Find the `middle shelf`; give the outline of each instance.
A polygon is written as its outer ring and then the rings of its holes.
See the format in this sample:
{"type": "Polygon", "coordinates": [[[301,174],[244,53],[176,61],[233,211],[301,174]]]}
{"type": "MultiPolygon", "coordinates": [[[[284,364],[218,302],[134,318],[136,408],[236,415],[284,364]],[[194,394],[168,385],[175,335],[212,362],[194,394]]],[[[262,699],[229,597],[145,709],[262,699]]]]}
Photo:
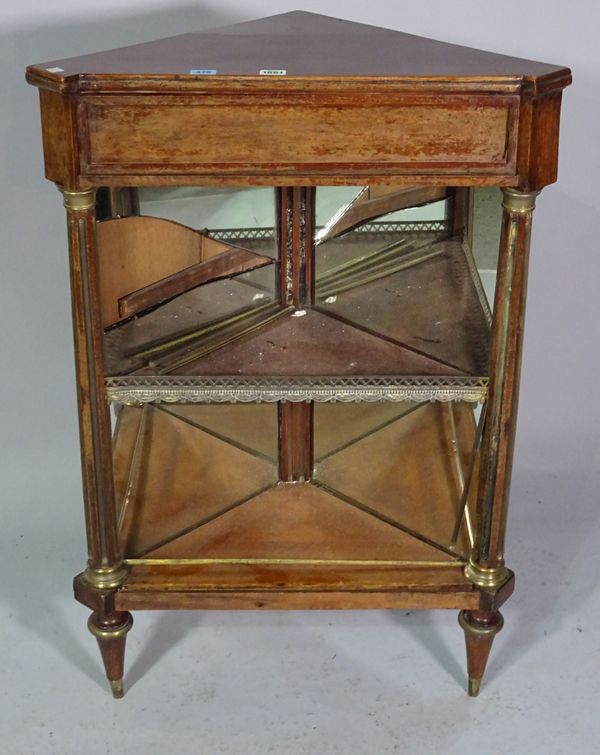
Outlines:
{"type": "Polygon", "coordinates": [[[119,403],[174,402],[370,401],[441,400],[485,401],[487,386],[491,315],[477,267],[493,274],[494,256],[482,254],[474,194],[445,187],[389,186],[349,187],[279,187],[274,190],[248,188],[214,191],[198,188],[155,201],[154,193],[141,203],[143,215],[110,218],[97,223],[100,310],[104,332],[106,386],[109,400],[119,403]]]}
{"type": "Polygon", "coordinates": [[[329,267],[317,281],[314,304],[303,306],[282,305],[265,295],[265,266],[189,290],[154,308],[106,330],[107,389],[110,400],[120,402],[175,401],[322,401],[483,400],[486,392],[490,313],[469,248],[461,238],[411,242],[393,255],[392,266],[378,255],[378,266],[369,254],[329,267]]]}

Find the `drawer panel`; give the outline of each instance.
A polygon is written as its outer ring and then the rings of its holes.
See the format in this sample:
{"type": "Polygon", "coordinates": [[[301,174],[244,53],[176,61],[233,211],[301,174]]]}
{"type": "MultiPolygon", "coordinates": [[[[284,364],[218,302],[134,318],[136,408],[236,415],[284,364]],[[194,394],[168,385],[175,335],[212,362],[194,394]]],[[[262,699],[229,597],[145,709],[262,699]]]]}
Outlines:
{"type": "Polygon", "coordinates": [[[518,97],[440,97],[436,98],[360,97],[300,98],[279,98],[251,95],[233,97],[209,95],[189,97],[171,96],[91,96],[83,103],[84,139],[81,147],[82,175],[159,175],[164,174],[283,175],[296,171],[326,175],[361,169],[396,175],[420,173],[514,174],[518,97]]]}

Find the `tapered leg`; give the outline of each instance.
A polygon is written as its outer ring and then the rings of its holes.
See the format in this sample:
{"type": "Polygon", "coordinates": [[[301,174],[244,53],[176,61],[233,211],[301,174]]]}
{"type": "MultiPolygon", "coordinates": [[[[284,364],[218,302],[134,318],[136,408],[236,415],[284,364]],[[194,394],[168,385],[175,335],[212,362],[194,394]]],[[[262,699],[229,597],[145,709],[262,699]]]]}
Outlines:
{"type": "Polygon", "coordinates": [[[467,657],[468,681],[468,695],[475,698],[479,693],[480,687],[493,641],[495,636],[502,628],[504,621],[499,611],[461,611],[459,615],[459,623],[465,633],[467,657]]]}
{"type": "Polygon", "coordinates": [[[107,678],[115,698],[121,698],[124,694],[123,682],[124,658],[127,632],[131,629],[133,622],[131,614],[127,612],[117,612],[107,615],[97,612],[93,612],[88,621],[88,627],[91,633],[96,637],[104,664],[107,678]]]}

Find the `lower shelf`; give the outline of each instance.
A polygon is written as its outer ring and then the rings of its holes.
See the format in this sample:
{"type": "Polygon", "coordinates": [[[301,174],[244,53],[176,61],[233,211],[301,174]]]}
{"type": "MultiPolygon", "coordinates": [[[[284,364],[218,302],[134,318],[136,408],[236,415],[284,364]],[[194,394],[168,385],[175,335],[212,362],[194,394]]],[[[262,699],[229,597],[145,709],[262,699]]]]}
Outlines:
{"type": "Polygon", "coordinates": [[[303,564],[242,564],[182,565],[172,564],[159,566],[133,565],[128,581],[115,597],[117,610],[174,609],[299,609],[303,610],[318,609],[467,609],[476,610],[482,606],[481,595],[464,576],[462,566],[454,565],[443,569],[428,567],[311,565],[303,564]]]}
{"type": "Polygon", "coordinates": [[[120,412],[114,443],[114,462],[122,550],[133,572],[118,596],[121,607],[226,607],[287,607],[469,607],[478,597],[462,573],[471,545],[473,496],[464,492],[476,436],[473,409],[469,404],[315,405],[315,463],[313,480],[303,483],[282,483],[277,480],[277,420],[275,407],[268,405],[193,405],[125,407],[120,412]]]}

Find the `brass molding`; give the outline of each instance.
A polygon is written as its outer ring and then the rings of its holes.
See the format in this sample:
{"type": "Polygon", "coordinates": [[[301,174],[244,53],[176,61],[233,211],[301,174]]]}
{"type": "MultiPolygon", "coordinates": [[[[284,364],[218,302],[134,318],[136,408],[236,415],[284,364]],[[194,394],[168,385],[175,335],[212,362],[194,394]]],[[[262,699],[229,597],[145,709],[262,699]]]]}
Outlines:
{"type": "Polygon", "coordinates": [[[501,586],[509,578],[509,570],[503,565],[495,567],[483,567],[471,561],[465,566],[464,573],[467,579],[477,586],[486,589],[495,589],[501,586]]]}
{"type": "Polygon", "coordinates": [[[478,626],[470,623],[467,618],[468,611],[462,611],[458,614],[458,623],[465,632],[474,637],[488,638],[500,632],[504,624],[504,619],[502,615],[498,613],[499,619],[495,624],[488,626],[478,626]]]}
{"type": "Polygon", "coordinates": [[[88,620],[87,626],[92,635],[98,639],[102,639],[107,640],[120,638],[127,634],[133,625],[133,619],[130,613],[127,615],[127,619],[124,624],[113,627],[100,627],[93,622],[93,613],[88,620]]]}
{"type": "Polygon", "coordinates": [[[247,403],[260,401],[270,403],[284,400],[294,402],[380,402],[465,401],[476,403],[485,401],[489,381],[488,377],[466,376],[441,377],[435,376],[354,376],[338,377],[324,376],[294,377],[279,376],[267,379],[263,377],[227,377],[163,375],[122,375],[106,377],[105,382],[108,400],[113,403],[137,405],[143,403],[163,402],[210,403],[247,403]]]}
{"type": "Polygon", "coordinates": [[[540,191],[524,192],[508,187],[502,188],[503,196],[502,206],[510,213],[523,214],[527,214],[534,211],[536,199],[540,191]]]}
{"type": "Polygon", "coordinates": [[[83,574],[83,579],[91,586],[98,589],[112,589],[120,587],[126,580],[129,574],[129,569],[126,564],[122,563],[116,566],[103,568],[92,568],[88,566],[83,574]]]}
{"type": "Polygon", "coordinates": [[[70,212],[75,212],[88,210],[95,207],[96,197],[96,189],[88,189],[80,191],[73,191],[59,187],[58,187],[62,194],[64,207],[70,212]]]}

